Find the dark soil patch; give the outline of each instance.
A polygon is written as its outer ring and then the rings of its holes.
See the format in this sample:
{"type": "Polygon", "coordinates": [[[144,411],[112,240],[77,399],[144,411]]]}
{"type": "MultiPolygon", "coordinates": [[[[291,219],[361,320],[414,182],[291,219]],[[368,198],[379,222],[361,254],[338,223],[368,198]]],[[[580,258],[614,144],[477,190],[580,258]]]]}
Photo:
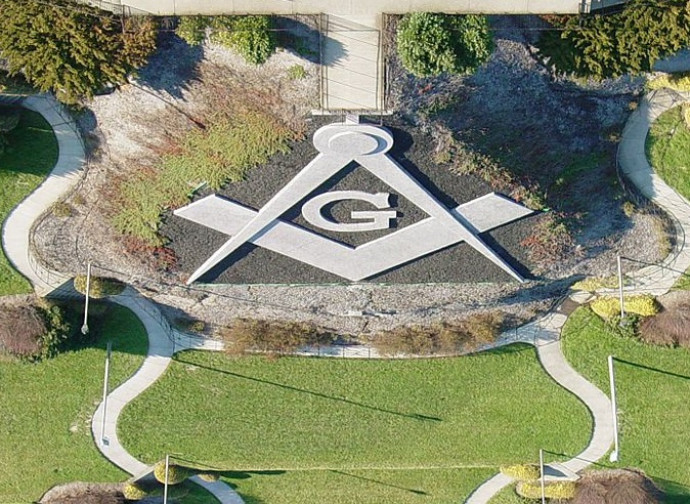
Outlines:
{"type": "MultiPolygon", "coordinates": [[[[446,166],[433,163],[434,142],[429,135],[398,117],[388,117],[383,124],[393,132],[395,141],[391,154],[411,175],[421,182],[446,206],[453,207],[493,191],[488,185],[475,177],[455,175],[446,166]]],[[[420,283],[503,282],[512,280],[509,276],[469,246],[461,243],[368,279],[376,283],[420,283]]],[[[218,283],[347,283],[342,278],[248,243],[202,280],[218,283]]],[[[311,141],[312,133],[321,126],[333,122],[332,117],[311,120],[307,139],[294,144],[290,153],[276,155],[267,164],[252,170],[246,180],[226,187],[219,194],[256,209],[260,208],[318,154],[311,141]]],[[[392,201],[398,214],[394,230],[356,233],[334,233],[314,228],[300,216],[301,205],[316,193],[334,190],[363,190],[367,192],[390,192],[388,186],[365,169],[352,165],[320,187],[285,214],[282,219],[315,231],[344,243],[356,246],[373,240],[424,219],[427,215],[400,195],[393,195],[392,201]]],[[[170,238],[172,247],[179,258],[179,267],[189,274],[227,240],[227,236],[169,214],[162,227],[162,233],[170,238]]],[[[530,233],[539,216],[535,215],[484,234],[482,239],[526,275],[531,266],[521,243],[530,233]]],[[[341,202],[331,207],[331,215],[339,222],[347,221],[351,209],[365,209],[355,202],[341,202]]]]}

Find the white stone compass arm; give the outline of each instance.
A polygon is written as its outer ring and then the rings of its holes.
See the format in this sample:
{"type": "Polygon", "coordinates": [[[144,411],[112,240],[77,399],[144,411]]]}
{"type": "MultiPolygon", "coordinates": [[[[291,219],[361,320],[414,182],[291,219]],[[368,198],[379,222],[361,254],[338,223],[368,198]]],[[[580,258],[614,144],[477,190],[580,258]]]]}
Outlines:
{"type": "Polygon", "coordinates": [[[371,172],[424,211],[432,217],[438,219],[445,224],[445,229],[450,233],[458,234],[464,241],[514,278],[520,282],[525,282],[524,278],[493,250],[487,246],[479,236],[471,229],[469,224],[459,215],[453,213],[439,202],[431,193],[390,157],[384,154],[384,155],[359,156],[354,160],[371,172]]]}
{"type": "Polygon", "coordinates": [[[188,286],[218,264],[244,244],[253,239],[307,195],[335,174],[343,169],[352,159],[345,156],[336,158],[332,155],[319,154],[316,158],[300,171],[296,177],[273,197],[238,233],[233,236],[192,274],[187,281],[188,286]]]}

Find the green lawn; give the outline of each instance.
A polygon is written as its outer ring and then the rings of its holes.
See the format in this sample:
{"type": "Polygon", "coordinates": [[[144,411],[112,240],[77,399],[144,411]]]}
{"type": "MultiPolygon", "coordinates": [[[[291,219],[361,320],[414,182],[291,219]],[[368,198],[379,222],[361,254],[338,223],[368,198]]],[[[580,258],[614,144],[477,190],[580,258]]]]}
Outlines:
{"type": "Polygon", "coordinates": [[[648,135],[646,147],[649,160],[654,169],[663,180],[685,197],[690,199],[690,130],[683,120],[680,106],[667,110],[653,123],[648,135]]]}
{"type": "Polygon", "coordinates": [[[676,495],[670,502],[690,502],[690,472],[687,464],[690,454],[690,351],[686,349],[657,347],[613,335],[606,328],[604,323],[587,308],[581,308],[572,314],[563,330],[563,344],[565,355],[575,368],[605,391],[609,388],[606,360],[608,355],[614,355],[620,428],[621,428],[620,446],[621,458],[620,467],[639,467],[676,495]]]}
{"type": "Polygon", "coordinates": [[[590,437],[591,419],[581,403],[546,377],[531,347],[516,345],[504,350],[453,359],[385,360],[350,360],[287,358],[271,361],[260,357],[230,358],[219,353],[183,352],[162,379],[125,409],[119,426],[121,439],[129,452],[145,461],[156,461],[171,452],[195,464],[233,472],[224,475],[244,496],[267,504],[307,502],[335,503],[354,502],[458,502],[482,481],[496,472],[499,464],[535,461],[540,446],[559,453],[576,453],[583,449],[590,437]]]}
{"type": "MultiPolygon", "coordinates": [[[[50,126],[39,114],[24,110],[19,126],[8,135],[10,146],[5,154],[0,156],[0,222],[3,222],[12,209],[41,183],[54,166],[58,155],[57,142],[50,126]]],[[[0,249],[0,295],[27,293],[32,291],[29,282],[13,269],[0,249]]]]}
{"type": "Polygon", "coordinates": [[[128,309],[113,307],[98,340],[93,346],[63,353],[55,358],[36,364],[0,361],[0,410],[2,416],[0,430],[0,503],[34,502],[53,484],[77,480],[96,482],[123,480],[128,476],[101,456],[95,446],[90,433],[90,418],[102,396],[104,359],[106,340],[113,340],[110,382],[112,388],[130,376],[141,364],[147,349],[146,333],[138,319],[128,309]]]}

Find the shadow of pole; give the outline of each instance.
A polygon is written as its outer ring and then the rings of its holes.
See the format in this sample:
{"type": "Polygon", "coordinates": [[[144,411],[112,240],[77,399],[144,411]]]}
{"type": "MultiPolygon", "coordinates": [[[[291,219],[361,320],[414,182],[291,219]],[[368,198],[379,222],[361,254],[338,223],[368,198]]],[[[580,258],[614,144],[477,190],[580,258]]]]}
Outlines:
{"type": "Polygon", "coordinates": [[[192,362],[178,359],[177,362],[190,365],[211,371],[246,380],[258,383],[265,384],[300,393],[311,395],[317,397],[345,403],[351,405],[371,410],[411,419],[423,421],[428,421],[441,422],[442,418],[424,415],[417,413],[410,414],[382,408],[351,400],[339,397],[332,396],[325,394],[271,381],[222,370],[217,369],[192,362]]]}
{"type": "Polygon", "coordinates": [[[408,492],[418,495],[428,495],[428,493],[424,491],[415,489],[408,488],[384,482],[370,478],[365,477],[352,474],[343,471],[335,470],[331,470],[330,472],[341,475],[346,476],[368,482],[374,483],[383,486],[391,488],[397,489],[408,492]]]}
{"type": "Polygon", "coordinates": [[[690,380],[690,376],[678,374],[673,372],[667,371],[661,369],[648,366],[643,364],[637,363],[614,357],[613,359],[617,362],[623,364],[633,367],[650,371],[674,377],[683,379],[690,380]]]}

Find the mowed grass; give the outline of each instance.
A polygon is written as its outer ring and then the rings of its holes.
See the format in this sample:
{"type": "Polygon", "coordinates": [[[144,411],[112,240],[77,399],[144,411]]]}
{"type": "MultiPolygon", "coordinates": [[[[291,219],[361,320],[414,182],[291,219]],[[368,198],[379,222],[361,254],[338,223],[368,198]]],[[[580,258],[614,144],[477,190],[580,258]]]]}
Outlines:
{"type": "Polygon", "coordinates": [[[111,389],[126,379],[140,366],[147,351],[147,338],[144,328],[133,313],[121,307],[113,307],[97,340],[92,346],[64,353],[52,359],[36,364],[0,360],[0,478],[0,503],[34,502],[53,484],[74,481],[107,482],[123,481],[128,475],[102,457],[96,448],[90,432],[90,419],[102,396],[105,349],[108,339],[113,341],[110,381],[111,389]]]}
{"type": "Polygon", "coordinates": [[[690,351],[686,349],[657,347],[613,335],[606,328],[605,324],[587,308],[580,308],[572,314],[563,330],[563,346],[566,357],[575,368],[605,392],[609,389],[608,373],[606,361],[608,355],[614,355],[620,428],[620,467],[639,467],[674,495],[669,502],[690,502],[690,473],[687,462],[690,456],[690,351]]]}
{"type": "MultiPolygon", "coordinates": [[[[23,109],[21,119],[17,128],[8,134],[9,146],[6,152],[0,156],[0,221],[3,222],[14,207],[38,186],[55,165],[58,154],[58,146],[52,129],[40,114],[23,109]]],[[[18,294],[31,292],[31,284],[12,268],[3,251],[0,251],[0,295],[18,294]]]]}
{"type": "Polygon", "coordinates": [[[284,358],[273,361],[260,357],[230,358],[224,355],[200,352],[183,352],[160,380],[124,410],[119,426],[122,443],[135,456],[151,463],[170,453],[199,466],[232,472],[225,475],[246,496],[268,504],[307,502],[337,503],[354,502],[456,502],[467,496],[476,485],[497,471],[499,464],[535,461],[540,447],[559,453],[578,453],[587,443],[592,429],[589,415],[582,403],[550,380],[539,365],[533,348],[516,344],[505,349],[457,359],[359,360],[284,358]],[[396,490],[396,486],[419,491],[396,490]]]}
{"type": "Polygon", "coordinates": [[[682,116],[682,107],[678,106],[663,113],[652,125],[648,134],[646,147],[650,164],[659,176],[670,186],[676,190],[686,198],[690,199],[690,131],[682,116]]]}

